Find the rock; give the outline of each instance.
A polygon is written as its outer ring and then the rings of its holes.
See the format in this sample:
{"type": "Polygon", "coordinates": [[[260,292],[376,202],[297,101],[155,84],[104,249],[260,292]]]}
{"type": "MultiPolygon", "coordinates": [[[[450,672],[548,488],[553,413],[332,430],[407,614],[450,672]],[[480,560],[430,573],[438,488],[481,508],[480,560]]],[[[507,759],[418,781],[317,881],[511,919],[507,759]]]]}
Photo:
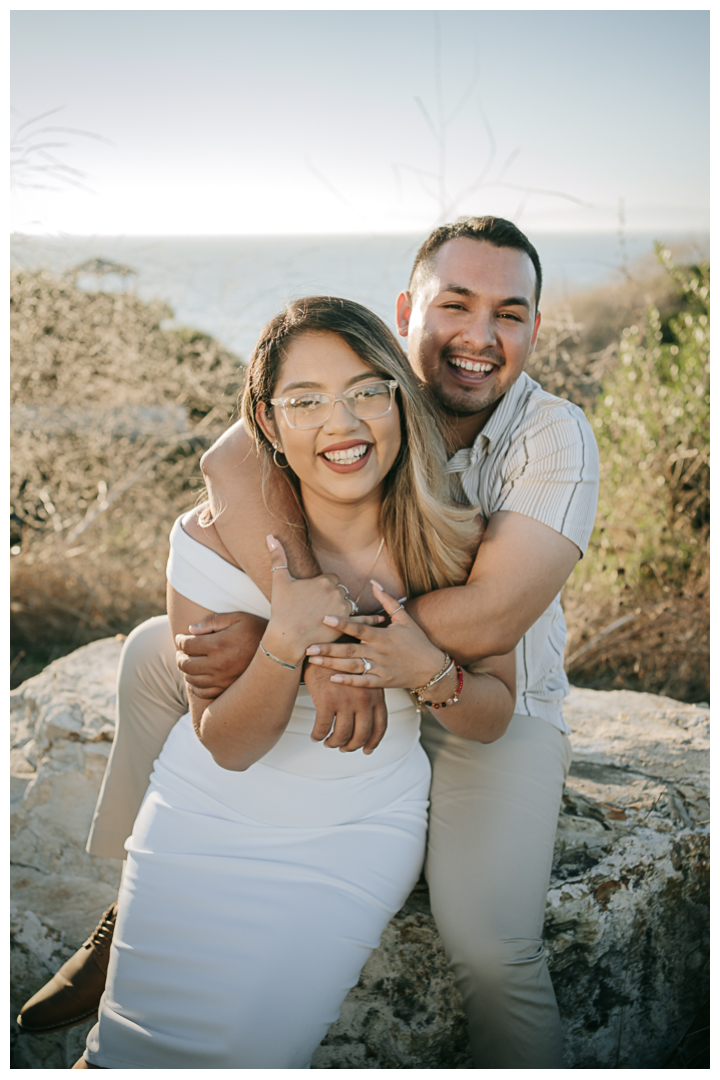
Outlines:
{"type": "MultiPolygon", "coordinates": [[[[113,736],[115,720],[115,675],[122,645],[116,638],[97,641],[57,661],[11,693],[11,919],[12,923],[11,976],[13,1020],[22,1005],[82,943],[117,895],[122,861],[91,857],[83,850],[113,736]]],[[[67,1032],[41,1036],[18,1035],[14,1030],[13,1068],[69,1068],[80,1055],[90,1023],[67,1032]]]]}
{"type": "Polygon", "coordinates": [[[709,709],[654,695],[623,691],[601,692],[574,688],[564,710],[572,731],[573,759],[560,816],[544,931],[551,971],[563,1019],[565,1064],[569,1068],[662,1068],[709,996],[709,709]]]}
{"type": "MultiPolygon", "coordinates": [[[[708,709],[649,694],[572,690],[565,712],[573,732],[574,760],[563,799],[545,925],[546,947],[564,1025],[565,1065],[569,1068],[662,1068],[708,997],[708,858],[709,852],[708,709]]],[[[122,863],[86,855],[84,845],[114,729],[115,672],[122,644],[110,638],[90,644],[57,661],[12,693],[12,996],[14,1012],[81,943],[116,896],[122,863]]],[[[472,1068],[463,1013],[430,912],[427,889],[421,882],[386,932],[313,1059],[313,1068],[472,1068]]],[[[80,1056],[91,1022],[55,1035],[30,1036],[14,1032],[13,1068],[67,1068],[80,1056]]]]}

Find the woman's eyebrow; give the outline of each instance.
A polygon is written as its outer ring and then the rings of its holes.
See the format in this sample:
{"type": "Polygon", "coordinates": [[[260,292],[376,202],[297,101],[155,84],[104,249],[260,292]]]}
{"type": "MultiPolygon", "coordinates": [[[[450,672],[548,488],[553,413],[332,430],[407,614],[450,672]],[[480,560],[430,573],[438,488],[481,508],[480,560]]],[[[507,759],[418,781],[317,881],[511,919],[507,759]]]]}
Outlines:
{"type": "Polygon", "coordinates": [[[284,394],[297,389],[312,389],[323,390],[323,384],[310,381],[298,381],[286,385],[280,393],[284,394]]]}
{"type": "Polygon", "coordinates": [[[350,386],[367,379],[382,380],[385,376],[373,371],[368,371],[368,372],[358,375],[349,380],[346,385],[350,386]]]}
{"type": "MultiPolygon", "coordinates": [[[[320,391],[327,392],[324,384],[310,381],[297,381],[289,384],[282,389],[281,393],[284,394],[297,389],[316,389],[320,391]]],[[[382,380],[383,376],[375,372],[369,371],[368,372],[358,375],[348,380],[346,386],[351,386],[361,381],[368,379],[382,380]]]]}

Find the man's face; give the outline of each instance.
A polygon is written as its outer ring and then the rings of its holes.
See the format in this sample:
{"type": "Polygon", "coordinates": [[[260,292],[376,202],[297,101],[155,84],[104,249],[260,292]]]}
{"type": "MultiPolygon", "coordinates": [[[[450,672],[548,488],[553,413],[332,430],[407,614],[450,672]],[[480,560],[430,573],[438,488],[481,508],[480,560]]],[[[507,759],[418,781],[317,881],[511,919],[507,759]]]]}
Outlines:
{"type": "Polygon", "coordinates": [[[487,242],[466,238],[449,240],[436,253],[434,265],[416,292],[414,304],[406,292],[398,298],[397,319],[399,334],[408,337],[409,358],[416,375],[429,387],[444,411],[459,416],[476,416],[484,423],[494,406],[518,378],[535,346],[540,319],[535,310],[535,269],[527,253],[511,248],[498,248],[487,242]]]}

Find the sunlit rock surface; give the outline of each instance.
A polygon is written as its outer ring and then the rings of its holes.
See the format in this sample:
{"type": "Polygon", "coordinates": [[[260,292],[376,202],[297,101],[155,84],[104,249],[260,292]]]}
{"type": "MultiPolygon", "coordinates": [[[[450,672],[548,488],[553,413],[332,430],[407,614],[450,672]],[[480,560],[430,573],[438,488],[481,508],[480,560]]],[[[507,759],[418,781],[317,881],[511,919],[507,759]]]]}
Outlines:
{"type": "MultiPolygon", "coordinates": [[[[574,759],[561,810],[544,935],[564,1025],[566,1068],[661,1068],[708,996],[708,857],[709,851],[708,710],[653,695],[573,689],[565,710],[573,733],[574,759]]],[[[93,643],[55,662],[12,694],[12,1015],[82,942],[117,894],[121,862],[88,856],[83,849],[114,729],[115,672],[122,644],[112,638],[93,643]]],[[[420,884],[390,926],[313,1060],[314,1068],[472,1068],[460,1003],[431,917],[426,889],[420,884]]],[[[14,1033],[13,1068],[68,1068],[81,1054],[91,1022],[66,1032],[38,1037],[14,1033]]]]}

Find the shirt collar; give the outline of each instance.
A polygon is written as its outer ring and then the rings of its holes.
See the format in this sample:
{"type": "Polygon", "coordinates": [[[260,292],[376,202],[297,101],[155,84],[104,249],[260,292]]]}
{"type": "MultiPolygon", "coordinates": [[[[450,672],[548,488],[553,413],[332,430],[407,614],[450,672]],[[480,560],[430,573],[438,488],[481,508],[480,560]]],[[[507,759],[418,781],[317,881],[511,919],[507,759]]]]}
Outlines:
{"type": "Polygon", "coordinates": [[[526,392],[533,386],[537,385],[524,371],[501,399],[500,403],[474,441],[472,447],[459,449],[449,460],[446,466],[446,472],[460,472],[465,470],[484,453],[490,453],[511,423],[526,392]]]}
{"type": "Polygon", "coordinates": [[[522,400],[533,381],[527,373],[523,372],[501,399],[497,407],[477,437],[473,445],[474,457],[484,448],[488,454],[510,425],[522,400]]]}

